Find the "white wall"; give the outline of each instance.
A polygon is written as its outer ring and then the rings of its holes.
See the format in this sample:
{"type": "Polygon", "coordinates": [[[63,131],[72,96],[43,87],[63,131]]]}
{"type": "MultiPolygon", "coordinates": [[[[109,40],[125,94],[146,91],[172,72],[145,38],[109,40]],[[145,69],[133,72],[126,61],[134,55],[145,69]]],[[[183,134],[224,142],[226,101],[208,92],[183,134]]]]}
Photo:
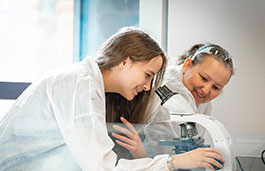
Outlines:
{"type": "Polygon", "coordinates": [[[166,51],[167,47],[167,13],[168,11],[167,6],[168,8],[167,0],[140,0],[139,3],[139,27],[149,33],[152,38],[156,40],[163,50],[166,51]]]}
{"type": "Polygon", "coordinates": [[[236,73],[232,78],[229,84],[225,87],[224,91],[213,103],[213,116],[220,120],[226,126],[232,137],[235,145],[236,155],[245,156],[260,156],[261,152],[265,149],[265,55],[265,0],[221,0],[181,0],[169,0],[168,33],[168,54],[170,58],[174,58],[182,53],[189,48],[195,43],[208,42],[219,44],[225,48],[230,52],[234,59],[236,67],[236,73]]]}
{"type": "MultiPolygon", "coordinates": [[[[167,36],[167,51],[170,61],[175,61],[177,56],[190,48],[193,44],[209,42],[219,44],[229,51],[233,57],[236,67],[236,73],[232,78],[228,85],[224,88],[224,92],[219,97],[213,101],[213,115],[224,124],[230,133],[234,143],[237,156],[259,156],[265,148],[265,86],[265,0],[221,0],[168,0],[168,25],[162,27],[166,28],[167,35],[162,33],[159,23],[161,23],[160,18],[163,14],[162,7],[157,5],[165,0],[141,0],[140,7],[142,3],[146,5],[140,10],[140,18],[150,18],[145,20],[143,25],[140,21],[140,26],[150,32],[156,37],[160,37],[167,36]],[[158,31],[156,27],[159,27],[158,31]]],[[[163,44],[160,38],[158,41],[163,44]]]]}

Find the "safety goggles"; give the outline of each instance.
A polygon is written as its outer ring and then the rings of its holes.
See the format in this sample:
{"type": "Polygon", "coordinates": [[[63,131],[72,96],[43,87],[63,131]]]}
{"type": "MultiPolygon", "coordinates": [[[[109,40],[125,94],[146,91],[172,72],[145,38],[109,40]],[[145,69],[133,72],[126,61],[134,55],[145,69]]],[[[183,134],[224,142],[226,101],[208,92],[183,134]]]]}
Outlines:
{"type": "Polygon", "coordinates": [[[198,56],[199,55],[203,53],[211,55],[218,57],[218,59],[220,59],[225,62],[232,62],[232,60],[230,54],[224,49],[217,45],[212,45],[212,44],[210,45],[205,45],[198,49],[195,53],[191,58],[193,60],[195,60],[198,56]]]}

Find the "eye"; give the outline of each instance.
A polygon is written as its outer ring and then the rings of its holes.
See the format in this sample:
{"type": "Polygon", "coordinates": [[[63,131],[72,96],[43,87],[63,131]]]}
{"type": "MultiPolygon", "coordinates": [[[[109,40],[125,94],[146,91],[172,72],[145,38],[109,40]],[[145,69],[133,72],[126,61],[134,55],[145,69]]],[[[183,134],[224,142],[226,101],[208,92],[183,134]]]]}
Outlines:
{"type": "Polygon", "coordinates": [[[145,77],[148,78],[152,77],[151,76],[150,74],[146,73],[145,72],[145,77]]]}
{"type": "Polygon", "coordinates": [[[217,91],[221,89],[220,88],[214,85],[213,88],[213,89],[217,91]]]}
{"type": "Polygon", "coordinates": [[[200,75],[201,79],[205,82],[208,81],[207,78],[203,77],[205,76],[200,75]]]}

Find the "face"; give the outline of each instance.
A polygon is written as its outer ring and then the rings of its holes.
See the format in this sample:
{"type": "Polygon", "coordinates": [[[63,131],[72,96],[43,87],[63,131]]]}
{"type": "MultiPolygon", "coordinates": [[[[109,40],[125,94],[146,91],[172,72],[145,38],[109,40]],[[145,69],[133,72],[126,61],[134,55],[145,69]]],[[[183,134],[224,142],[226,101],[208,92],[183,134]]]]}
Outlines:
{"type": "Polygon", "coordinates": [[[201,63],[195,64],[197,65],[192,65],[192,61],[191,59],[187,59],[184,63],[183,68],[183,82],[185,86],[192,94],[195,100],[197,105],[211,101],[213,99],[218,96],[223,88],[227,83],[231,77],[231,73],[229,69],[227,68],[220,62],[213,57],[209,56],[205,56],[202,60],[201,63]]]}
{"type": "Polygon", "coordinates": [[[119,85],[120,83],[119,93],[128,100],[133,100],[133,99],[139,92],[146,91],[150,90],[151,84],[151,82],[155,75],[159,71],[162,66],[163,61],[161,56],[158,56],[146,62],[132,62],[130,58],[128,57],[125,61],[120,64],[122,69],[119,75],[119,85]]]}

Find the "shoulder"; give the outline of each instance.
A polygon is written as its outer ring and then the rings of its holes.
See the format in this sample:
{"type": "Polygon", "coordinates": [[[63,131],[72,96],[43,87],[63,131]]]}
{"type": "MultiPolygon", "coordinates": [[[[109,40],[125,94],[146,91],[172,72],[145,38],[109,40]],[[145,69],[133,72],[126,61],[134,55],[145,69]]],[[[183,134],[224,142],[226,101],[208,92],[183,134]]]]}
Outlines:
{"type": "Polygon", "coordinates": [[[61,67],[46,74],[45,79],[49,82],[53,82],[64,84],[64,83],[71,84],[71,83],[83,80],[90,80],[92,79],[94,81],[100,80],[102,78],[101,73],[98,66],[97,65],[96,61],[91,58],[91,59],[88,57],[83,60],[83,61],[71,64],[61,67]]]}
{"type": "Polygon", "coordinates": [[[46,81],[47,91],[53,95],[57,94],[57,96],[68,94],[77,94],[75,95],[80,94],[79,95],[83,94],[87,96],[87,95],[91,95],[96,94],[102,96],[103,96],[104,92],[104,88],[103,79],[101,73],[97,64],[93,58],[91,59],[87,58],[82,61],[83,62],[79,62],[63,67],[62,67],[50,73],[45,77],[46,81]]]}
{"type": "Polygon", "coordinates": [[[168,86],[168,88],[177,93],[183,92],[182,91],[184,88],[184,86],[182,82],[182,67],[180,66],[174,65],[170,65],[172,66],[169,66],[165,74],[164,80],[163,83],[164,84],[168,86]]]}

